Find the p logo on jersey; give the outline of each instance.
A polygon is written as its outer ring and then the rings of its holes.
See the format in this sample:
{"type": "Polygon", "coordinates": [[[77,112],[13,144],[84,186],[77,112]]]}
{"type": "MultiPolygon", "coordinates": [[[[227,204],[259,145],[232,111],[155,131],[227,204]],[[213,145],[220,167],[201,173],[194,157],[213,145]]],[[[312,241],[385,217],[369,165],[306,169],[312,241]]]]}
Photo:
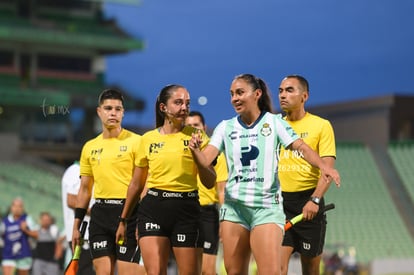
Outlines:
{"type": "Polygon", "coordinates": [[[242,153],[240,154],[242,155],[241,159],[240,159],[243,166],[250,166],[250,162],[258,157],[259,153],[259,149],[256,147],[252,145],[250,146],[241,148],[242,153]]]}

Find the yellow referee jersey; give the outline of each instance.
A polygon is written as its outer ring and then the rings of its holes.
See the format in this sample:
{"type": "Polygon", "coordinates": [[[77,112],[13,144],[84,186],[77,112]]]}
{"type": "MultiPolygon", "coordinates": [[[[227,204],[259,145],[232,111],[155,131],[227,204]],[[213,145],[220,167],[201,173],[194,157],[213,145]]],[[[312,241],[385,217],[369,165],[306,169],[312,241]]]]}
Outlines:
{"type": "MultiPolygon", "coordinates": [[[[318,180],[320,176],[320,172],[318,168],[313,167],[301,156],[300,152],[296,151],[288,150],[281,148],[279,155],[278,172],[279,179],[281,186],[282,192],[294,192],[307,190],[316,187],[318,180]]],[[[297,121],[287,121],[301,139],[322,157],[327,157],[329,156],[336,157],[336,149],[333,129],[329,121],[318,116],[308,113],[306,113],[305,117],[297,121]]]]}
{"type": "MultiPolygon", "coordinates": [[[[156,188],[169,191],[180,192],[187,192],[197,190],[197,169],[190,150],[188,146],[193,133],[200,131],[190,126],[185,126],[181,132],[170,134],[160,134],[159,129],[155,129],[148,132],[143,135],[141,145],[136,163],[137,167],[149,167],[147,183],[147,188],[156,188]]],[[[204,148],[208,142],[208,136],[201,130],[203,142],[201,147],[204,148]]]]}
{"type": "Polygon", "coordinates": [[[127,130],[123,129],[118,137],[104,139],[102,134],[87,142],[83,147],[80,160],[80,176],[90,176],[94,178],[94,198],[114,198],[118,199],[126,197],[127,189],[133,174],[134,164],[138,151],[141,139],[141,136],[127,130]]]}

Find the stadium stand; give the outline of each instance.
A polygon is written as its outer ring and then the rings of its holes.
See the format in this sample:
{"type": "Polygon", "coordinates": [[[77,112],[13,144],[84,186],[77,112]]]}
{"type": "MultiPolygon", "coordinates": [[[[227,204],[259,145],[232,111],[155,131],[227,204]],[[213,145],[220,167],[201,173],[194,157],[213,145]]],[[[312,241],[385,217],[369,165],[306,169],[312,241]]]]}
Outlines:
{"type": "Polygon", "coordinates": [[[388,258],[414,258],[414,242],[388,192],[379,170],[368,147],[359,143],[340,143],[337,147],[337,169],[341,171],[342,183],[339,189],[331,187],[326,196],[326,201],[336,203],[336,209],[328,213],[328,228],[326,242],[328,247],[355,247],[357,262],[367,263],[375,259],[388,258]]]}
{"type": "Polygon", "coordinates": [[[50,87],[67,90],[71,92],[72,93],[76,93],[80,94],[87,93],[91,94],[96,95],[96,91],[99,91],[103,89],[103,85],[97,82],[93,81],[79,80],[75,81],[71,80],[72,79],[67,80],[56,78],[39,77],[38,80],[38,84],[46,87],[50,87]]]}
{"type": "Polygon", "coordinates": [[[8,206],[15,197],[20,197],[24,199],[26,211],[36,220],[41,212],[48,211],[54,216],[59,227],[62,228],[63,224],[61,205],[61,181],[60,177],[51,173],[24,163],[16,162],[8,162],[2,161],[0,164],[0,191],[0,200],[2,203],[1,208],[2,206],[1,212],[5,213],[8,206]]]}
{"type": "Polygon", "coordinates": [[[8,85],[16,86],[20,85],[20,77],[16,74],[0,74],[0,82],[2,86],[10,86],[8,85]]]}
{"type": "Polygon", "coordinates": [[[414,167],[413,163],[414,153],[414,141],[409,141],[407,142],[391,142],[388,147],[388,153],[390,156],[395,168],[400,176],[401,180],[409,195],[414,204],[414,186],[413,182],[414,176],[414,167]]]}

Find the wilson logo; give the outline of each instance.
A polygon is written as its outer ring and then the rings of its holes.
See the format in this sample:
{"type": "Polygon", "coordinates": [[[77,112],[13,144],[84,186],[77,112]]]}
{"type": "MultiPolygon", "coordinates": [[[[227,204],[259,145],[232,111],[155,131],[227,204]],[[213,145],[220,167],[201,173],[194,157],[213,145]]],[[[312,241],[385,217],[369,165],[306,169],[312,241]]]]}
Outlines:
{"type": "Polygon", "coordinates": [[[303,248],[306,250],[310,250],[311,249],[311,245],[312,244],[308,243],[303,242],[303,248]]]}
{"type": "Polygon", "coordinates": [[[186,238],[186,235],[184,234],[177,234],[177,241],[180,242],[185,242],[186,238]]]}

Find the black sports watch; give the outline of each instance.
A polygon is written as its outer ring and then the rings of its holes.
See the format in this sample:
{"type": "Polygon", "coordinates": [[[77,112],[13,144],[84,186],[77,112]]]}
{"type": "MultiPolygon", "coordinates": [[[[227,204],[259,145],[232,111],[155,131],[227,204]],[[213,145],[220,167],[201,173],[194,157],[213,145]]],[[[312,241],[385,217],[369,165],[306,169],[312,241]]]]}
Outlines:
{"type": "Polygon", "coordinates": [[[311,201],[317,205],[321,204],[320,203],[320,200],[322,200],[318,197],[312,196],[310,197],[310,201],[311,201]]]}

